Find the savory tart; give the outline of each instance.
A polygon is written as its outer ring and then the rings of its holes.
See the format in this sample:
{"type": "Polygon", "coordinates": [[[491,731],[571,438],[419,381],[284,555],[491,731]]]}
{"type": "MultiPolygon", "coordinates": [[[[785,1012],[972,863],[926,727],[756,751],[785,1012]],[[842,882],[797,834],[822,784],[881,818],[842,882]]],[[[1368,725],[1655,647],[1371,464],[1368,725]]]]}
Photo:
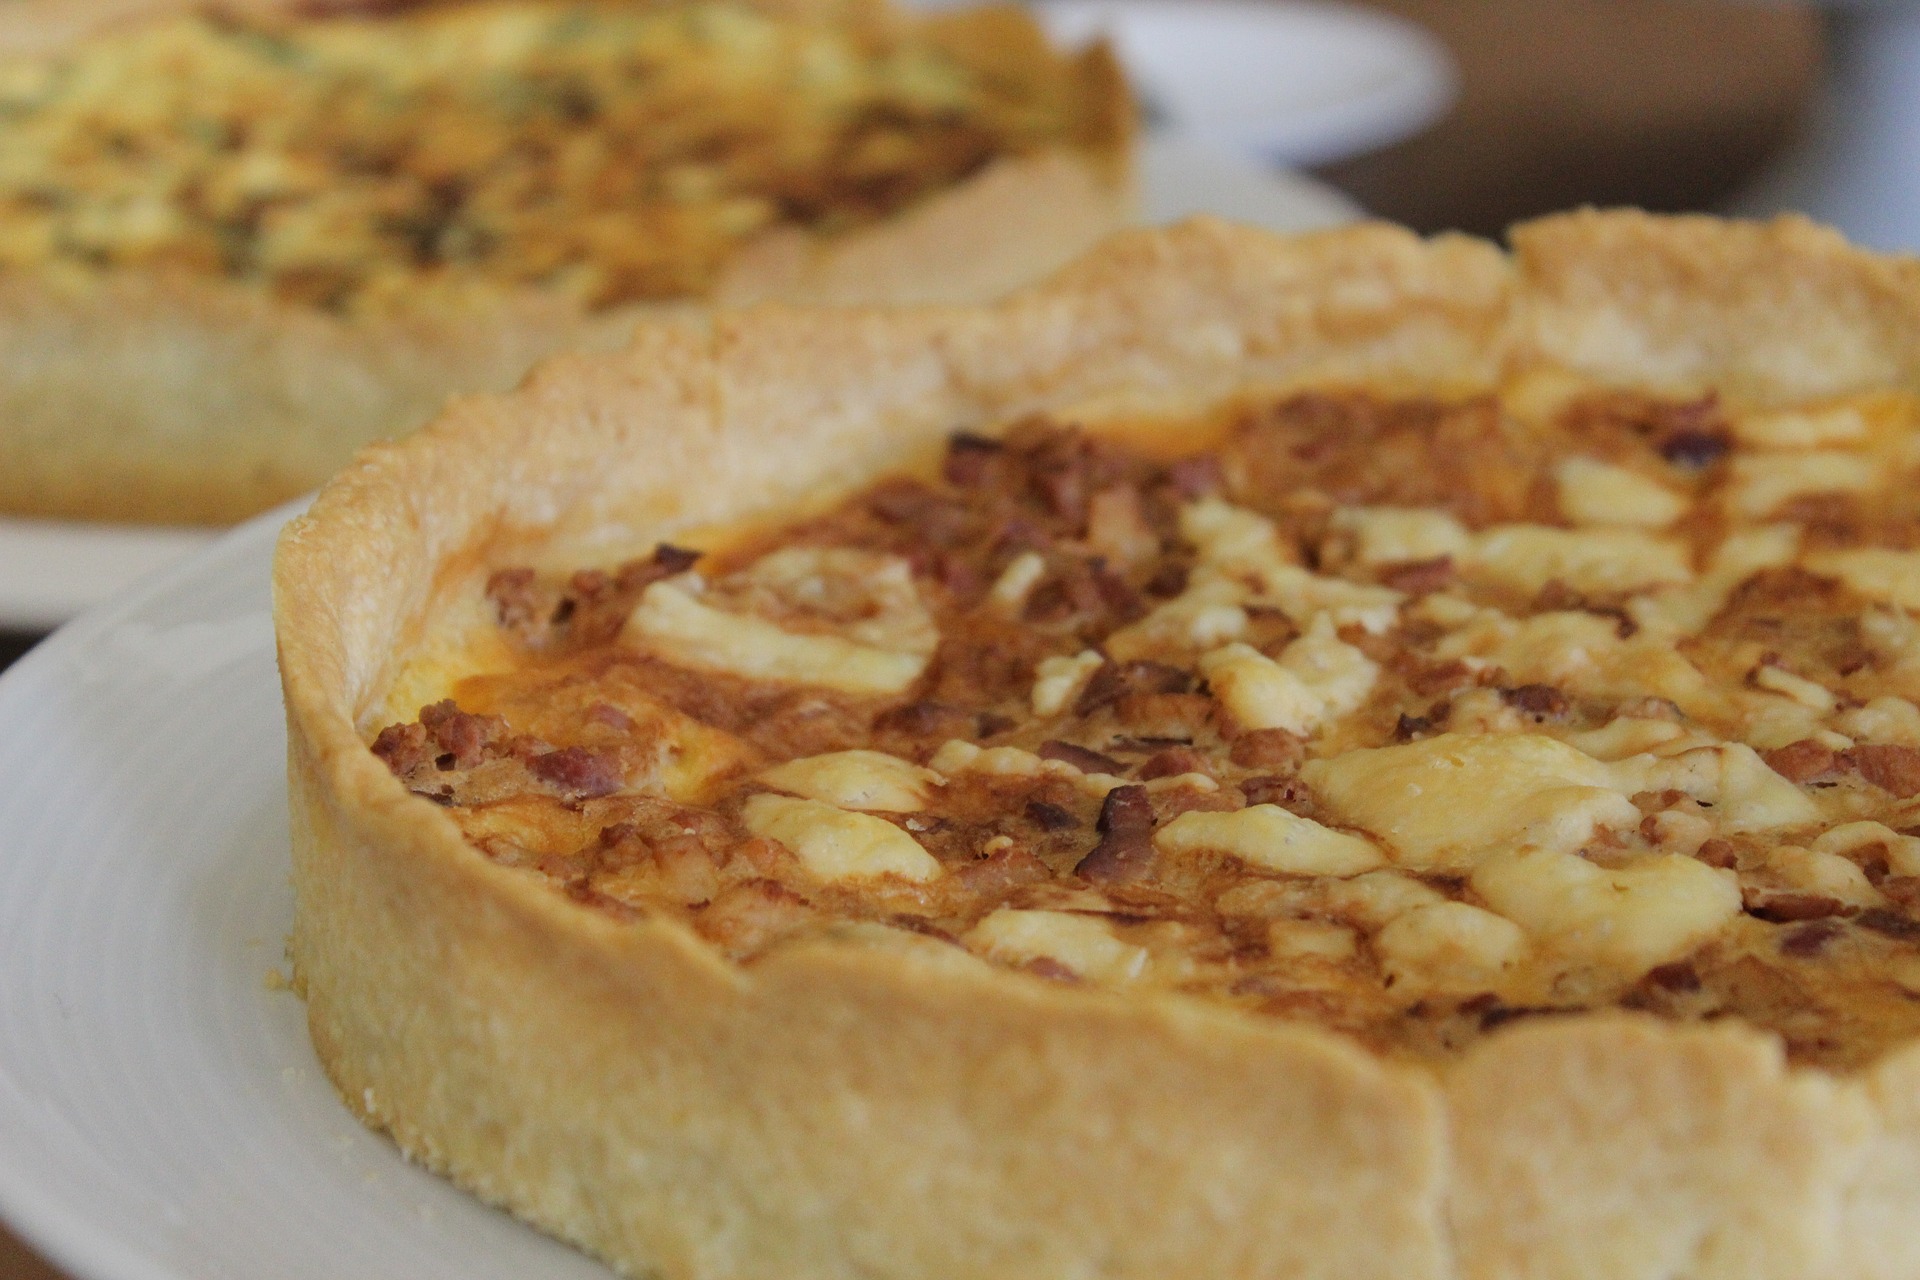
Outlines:
{"type": "Polygon", "coordinates": [[[910,17],[875,0],[496,0],[310,8],[283,3],[213,11],[125,4],[76,12],[53,0],[27,0],[0,13],[0,410],[0,511],[193,522],[231,520],[315,486],[369,440],[417,426],[453,392],[506,389],[551,350],[617,346],[638,315],[709,301],[898,302],[981,301],[1058,266],[1118,224],[1127,210],[1130,107],[1114,61],[1102,45],[1071,55],[1050,49],[1031,18],[1009,7],[910,17]]]}
{"type": "Polygon", "coordinates": [[[627,351],[555,362],[512,395],[464,402],[415,439],[365,455],[285,535],[275,577],[290,734],[297,908],[293,953],[319,1055],[352,1108],[428,1166],[633,1274],[684,1276],[1888,1277],[1920,1275],[1920,921],[1920,357],[1920,264],[1873,257],[1812,226],[1580,213],[1516,228],[1513,250],[1371,226],[1289,240],[1210,223],[1117,238],[1049,284],[976,310],[722,313],[710,333],[647,327],[627,351]]]}

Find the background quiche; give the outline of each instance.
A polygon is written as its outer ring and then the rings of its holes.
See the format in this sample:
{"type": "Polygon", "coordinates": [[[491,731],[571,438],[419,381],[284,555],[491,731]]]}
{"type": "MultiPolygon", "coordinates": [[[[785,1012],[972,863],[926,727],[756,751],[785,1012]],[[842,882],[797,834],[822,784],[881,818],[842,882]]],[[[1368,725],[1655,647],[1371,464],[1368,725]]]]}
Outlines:
{"type": "Polygon", "coordinates": [[[648,327],[626,351],[556,361],[511,396],[467,401],[411,441],[365,454],[283,538],[275,587],[292,751],[297,965],[317,1049],[350,1106],[427,1165],[632,1273],[674,1276],[1885,1277],[1920,1275],[1910,1223],[1920,1199],[1920,531],[1909,498],[1920,453],[1920,265],[1868,256],[1813,226],[1581,213],[1517,228],[1514,250],[1372,226],[1290,240],[1211,223],[1117,238],[1053,281],[986,309],[721,313],[710,332],[648,327]]]}
{"type": "Polygon", "coordinates": [[[980,301],[1061,264],[1126,215],[1130,108],[1116,65],[1102,46],[1071,56],[1050,49],[1029,17],[1010,7],[913,17],[865,0],[501,0],[332,10],[273,4],[206,10],[152,5],[74,6],[31,0],[0,13],[0,457],[0,510],[168,522],[233,520],[316,485],[368,440],[413,428],[454,392],[505,389],[544,353],[617,345],[638,315],[706,301],[980,301]]]}

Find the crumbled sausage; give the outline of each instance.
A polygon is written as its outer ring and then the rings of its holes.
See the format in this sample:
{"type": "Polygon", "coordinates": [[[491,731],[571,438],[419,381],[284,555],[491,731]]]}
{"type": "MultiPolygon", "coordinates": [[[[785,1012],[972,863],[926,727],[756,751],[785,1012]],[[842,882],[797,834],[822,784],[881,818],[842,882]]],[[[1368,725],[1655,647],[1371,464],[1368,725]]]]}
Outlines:
{"type": "Polygon", "coordinates": [[[1296,773],[1305,758],[1305,740],[1288,730],[1275,728],[1244,732],[1231,743],[1230,758],[1234,764],[1267,774],[1296,773]]]}
{"type": "Polygon", "coordinates": [[[1776,772],[1794,783],[1804,783],[1834,771],[1838,763],[1837,753],[1831,748],[1813,739],[1802,739],[1785,746],[1761,753],[1764,760],[1776,772]]]}
{"type": "Polygon", "coordinates": [[[1866,744],[1847,749],[1843,756],[1845,762],[1867,782],[1903,799],[1920,794],[1920,748],[1889,744],[1866,744]]]}
{"type": "Polygon", "coordinates": [[[1560,690],[1550,685],[1536,683],[1500,690],[1500,696],[1506,704],[1540,722],[1563,719],[1570,708],[1569,700],[1560,690]]]}
{"type": "Polygon", "coordinates": [[[618,791],[625,783],[618,755],[576,746],[534,755],[527,759],[526,767],[533,776],[564,793],[583,798],[602,796],[618,791]]]}
{"type": "Polygon", "coordinates": [[[1103,838],[1076,866],[1076,874],[1096,883],[1124,883],[1143,878],[1151,868],[1153,858],[1152,833],[1155,816],[1145,787],[1131,784],[1113,788],[1104,800],[1097,828],[1103,838]]]}
{"type": "Polygon", "coordinates": [[[1095,671],[1076,702],[1076,714],[1086,716],[1131,694],[1150,693],[1188,693],[1193,687],[1193,677],[1187,670],[1164,663],[1143,660],[1123,663],[1108,661],[1095,671]]]}

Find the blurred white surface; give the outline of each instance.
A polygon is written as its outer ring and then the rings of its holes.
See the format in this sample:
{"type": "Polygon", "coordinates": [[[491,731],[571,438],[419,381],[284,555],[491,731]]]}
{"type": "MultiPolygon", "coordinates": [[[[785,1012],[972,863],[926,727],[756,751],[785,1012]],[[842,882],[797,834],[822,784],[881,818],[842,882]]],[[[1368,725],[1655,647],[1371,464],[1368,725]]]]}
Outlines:
{"type": "Polygon", "coordinates": [[[1832,48],[1829,81],[1803,140],[1730,207],[1729,211],[1753,217],[1794,210],[1839,228],[1856,242],[1885,251],[1920,252],[1920,3],[1885,0],[1880,3],[1831,3],[1832,48]]]}
{"type": "Polygon", "coordinates": [[[1411,22],[1357,6],[1301,0],[1046,0],[1038,6],[1044,25],[1063,43],[1082,43],[1102,33],[1112,40],[1149,113],[1160,123],[1218,146],[1272,163],[1303,165],[1325,163],[1383,147],[1419,131],[1443,115],[1457,94],[1454,62],[1438,40],[1411,22]]]}

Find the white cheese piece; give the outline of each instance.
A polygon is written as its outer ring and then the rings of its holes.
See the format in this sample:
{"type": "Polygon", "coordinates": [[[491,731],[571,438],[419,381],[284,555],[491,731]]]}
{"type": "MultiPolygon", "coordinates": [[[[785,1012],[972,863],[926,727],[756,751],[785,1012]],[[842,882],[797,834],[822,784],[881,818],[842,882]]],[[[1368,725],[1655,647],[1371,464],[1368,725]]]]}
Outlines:
{"type": "Polygon", "coordinates": [[[1554,848],[1576,848],[1591,839],[1596,827],[1636,824],[1640,814],[1615,785],[1610,767],[1557,740],[1538,734],[1465,735],[1449,733],[1409,744],[1353,751],[1306,764],[1301,776],[1342,822],[1372,834],[1392,851],[1398,864],[1419,869],[1452,870],[1469,868],[1490,850],[1530,842],[1554,848]]]}
{"type": "Polygon", "coordinates": [[[1871,700],[1863,706],[1842,712],[1835,720],[1836,727],[1854,738],[1871,742],[1904,745],[1920,745],[1920,708],[1907,699],[1888,696],[1882,696],[1871,700]]]}
{"type": "Polygon", "coordinates": [[[1105,663],[1102,655],[1093,650],[1083,650],[1078,655],[1049,657],[1038,663],[1030,698],[1032,710],[1036,716],[1045,717],[1056,715],[1077,699],[1090,678],[1105,663]]]}
{"type": "Polygon", "coordinates": [[[1181,536],[1196,548],[1202,561],[1223,569],[1265,569],[1292,563],[1292,556],[1284,551],[1275,524],[1256,513],[1233,505],[1221,499],[1209,497],[1190,503],[1181,510],[1179,518],[1181,536]]]}
{"type": "Polygon", "coordinates": [[[1694,634],[1702,630],[1723,607],[1733,590],[1757,572],[1791,563],[1798,554],[1802,530],[1793,524],[1776,524],[1738,530],[1724,538],[1714,554],[1708,571],[1692,584],[1666,588],[1628,602],[1629,615],[1651,636],[1666,637],[1694,634]]]}
{"type": "Polygon", "coordinates": [[[1733,433],[1741,444],[1763,449],[1811,449],[1827,446],[1855,445],[1866,441],[1869,429],[1867,419],[1857,407],[1841,405],[1820,409],[1790,409],[1744,413],[1733,418],[1733,433]]]}
{"type": "Polygon", "coordinates": [[[1558,580],[1576,591],[1595,593],[1626,592],[1666,583],[1685,583],[1693,577],[1685,545],[1677,540],[1657,537],[1638,529],[1611,528],[1565,529],[1542,525],[1515,524],[1492,527],[1479,535],[1463,567],[1469,578],[1487,581],[1533,596],[1550,581],[1558,580]]]}
{"type": "Polygon", "coordinates": [[[1312,921],[1286,919],[1270,922],[1266,933],[1268,952],[1276,958],[1311,958],[1337,962],[1352,959],[1358,952],[1358,940],[1354,930],[1341,926],[1312,921]]]}
{"type": "Polygon", "coordinates": [[[1598,729],[1568,734],[1566,740],[1582,752],[1602,761],[1613,762],[1652,751],[1657,747],[1685,736],[1686,732],[1680,725],[1668,720],[1620,716],[1598,729]]]}
{"type": "Polygon", "coordinates": [[[1793,845],[1782,845],[1770,849],[1766,855],[1766,868],[1799,892],[1834,898],[1850,905],[1865,906],[1880,902],[1880,897],[1860,867],[1837,853],[1793,845]]]}
{"type": "Polygon", "coordinates": [[[1704,804],[1715,805],[1715,819],[1722,831],[1730,833],[1768,830],[1814,823],[1820,819],[1819,807],[1795,785],[1770,768],[1751,746],[1741,743],[1725,743],[1685,751],[1670,757],[1639,756],[1613,765],[1618,785],[1628,792],[1678,789],[1704,804]]]}
{"type": "Polygon", "coordinates": [[[786,548],[764,556],[738,575],[739,583],[755,592],[768,594],[788,608],[843,617],[830,630],[860,644],[894,652],[930,655],[940,642],[937,628],[914,582],[910,563],[903,557],[848,548],[803,546],[786,548]]]}
{"type": "Polygon", "coordinates": [[[1920,611],[1920,551],[1901,551],[1882,548],[1857,548],[1815,552],[1804,557],[1803,563],[1811,572],[1837,578],[1862,596],[1910,611],[1920,611]]]}
{"type": "Polygon", "coordinates": [[[761,794],[750,797],[742,812],[743,821],[752,834],[787,846],[810,872],[824,880],[841,880],[893,875],[912,881],[931,881],[942,873],[941,865],[903,830],[877,817],[847,811],[819,801],[761,794]]]}
{"type": "Polygon", "coordinates": [[[1048,772],[1051,764],[1071,772],[1077,772],[1063,762],[1047,761],[1035,754],[1016,747],[982,748],[974,744],[956,739],[945,742],[929,761],[929,768],[948,776],[964,772],[1013,777],[1033,777],[1048,772]]]}
{"type": "Polygon", "coordinates": [[[965,935],[963,942],[972,950],[1000,963],[1021,963],[1044,959],[1063,965],[1077,975],[1096,982],[1118,984],[1133,981],[1143,974],[1149,957],[1146,949],[1120,940],[1106,921],[1094,917],[1066,912],[1002,908],[991,913],[965,935]]]}
{"type": "Polygon", "coordinates": [[[1471,534],[1459,521],[1446,512],[1432,509],[1393,507],[1343,507],[1332,513],[1331,528],[1353,536],[1357,562],[1366,566],[1434,560],[1442,556],[1464,556],[1471,544],[1471,534]]]}
{"type": "Polygon", "coordinates": [[[1589,458],[1571,456],[1560,463],[1555,472],[1559,510],[1568,520],[1580,525],[1613,525],[1660,529],[1671,525],[1686,512],[1687,499],[1658,481],[1627,468],[1589,458]]]}
{"type": "Polygon", "coordinates": [[[1215,697],[1243,730],[1284,729],[1304,738],[1320,721],[1325,704],[1302,677],[1248,645],[1236,643],[1203,655],[1198,665],[1215,697]]]}
{"type": "Polygon", "coordinates": [[[1341,640],[1336,632],[1333,614],[1323,613],[1315,617],[1302,635],[1287,646],[1280,655],[1279,664],[1296,674],[1321,701],[1323,719],[1328,720],[1345,715],[1357,709],[1371,693],[1379,677],[1379,667],[1358,648],[1341,640]]]}
{"type": "Polygon", "coordinates": [[[1488,611],[1467,626],[1443,638],[1434,649],[1439,658],[1481,659],[1501,666],[1516,683],[1542,683],[1598,698],[1627,698],[1651,695],[1668,698],[1692,714],[1717,710],[1719,699],[1704,675],[1667,640],[1648,634],[1621,639],[1615,619],[1589,613],[1572,611],[1549,612],[1518,620],[1488,611]]]}
{"type": "Polygon", "coordinates": [[[699,601],[677,582],[665,581],[650,585],[624,627],[623,640],[682,666],[758,679],[822,686],[856,694],[887,694],[902,692],[923,673],[930,655],[877,648],[836,635],[790,632],[757,616],[722,611],[699,601]]]}
{"type": "Polygon", "coordinates": [[[988,600],[1004,612],[1017,613],[1023,608],[1033,589],[1045,575],[1046,563],[1043,557],[1030,549],[1019,554],[1006,566],[988,591],[988,600]]]}
{"type": "Polygon", "coordinates": [[[1825,831],[1811,843],[1814,851],[1829,854],[1844,854],[1874,846],[1883,847],[1892,874],[1903,876],[1920,875],[1920,837],[1902,835],[1882,823],[1870,821],[1857,821],[1840,825],[1825,831]]]}
{"type": "Polygon", "coordinates": [[[873,750],[855,749],[795,759],[761,772],[758,781],[779,791],[853,810],[885,812],[917,812],[925,807],[928,788],[943,781],[938,773],[895,756],[873,750]]]}
{"type": "Polygon", "coordinates": [[[1783,695],[1809,709],[1824,715],[1833,711],[1837,705],[1837,697],[1823,686],[1776,665],[1762,664],[1752,674],[1752,680],[1756,687],[1783,695]]]}
{"type": "Polygon", "coordinates": [[[1529,948],[1523,929],[1501,916],[1466,903],[1447,901],[1414,908],[1389,922],[1373,940],[1374,949],[1388,975],[1408,989],[1421,991],[1478,992],[1497,986],[1501,978],[1524,959],[1529,948]]]}
{"type": "Polygon", "coordinates": [[[1883,468],[1869,456],[1840,451],[1803,451],[1790,453],[1741,455],[1733,458],[1727,500],[1733,514],[1749,520],[1765,519],[1793,498],[1811,494],[1864,492],[1878,486],[1883,468]]]}
{"type": "Polygon", "coordinates": [[[1190,811],[1182,814],[1156,832],[1153,842],[1160,850],[1174,855],[1212,850],[1233,855],[1252,866],[1285,874],[1350,876],[1385,866],[1386,858],[1370,841],[1332,829],[1273,804],[1261,804],[1226,812],[1190,811]]]}
{"type": "Polygon", "coordinates": [[[1419,907],[1446,902],[1446,896],[1403,871],[1385,869],[1363,873],[1350,879],[1332,879],[1315,882],[1315,895],[1328,912],[1350,920],[1368,930],[1377,930],[1398,917],[1419,907]]]}
{"type": "Polygon", "coordinates": [[[1262,574],[1258,599],[1279,609],[1297,623],[1304,624],[1325,614],[1333,627],[1357,625],[1371,634],[1383,634],[1394,625],[1404,594],[1384,587],[1350,582],[1334,576],[1315,574],[1297,566],[1288,565],[1271,568],[1262,574]]]}
{"type": "Polygon", "coordinates": [[[1114,660],[1123,662],[1197,648],[1211,648],[1236,639],[1246,631],[1250,622],[1243,606],[1250,593],[1246,585],[1196,569],[1183,593],[1160,605],[1139,620],[1110,634],[1104,648],[1114,660]]]}
{"type": "Polygon", "coordinates": [[[1574,854],[1546,849],[1524,849],[1495,855],[1478,865],[1470,880],[1475,891],[1497,912],[1512,920],[1542,944],[1567,956],[1637,974],[1689,953],[1734,920],[1743,908],[1737,876],[1682,855],[1658,854],[1619,868],[1603,868],[1574,854]]]}

